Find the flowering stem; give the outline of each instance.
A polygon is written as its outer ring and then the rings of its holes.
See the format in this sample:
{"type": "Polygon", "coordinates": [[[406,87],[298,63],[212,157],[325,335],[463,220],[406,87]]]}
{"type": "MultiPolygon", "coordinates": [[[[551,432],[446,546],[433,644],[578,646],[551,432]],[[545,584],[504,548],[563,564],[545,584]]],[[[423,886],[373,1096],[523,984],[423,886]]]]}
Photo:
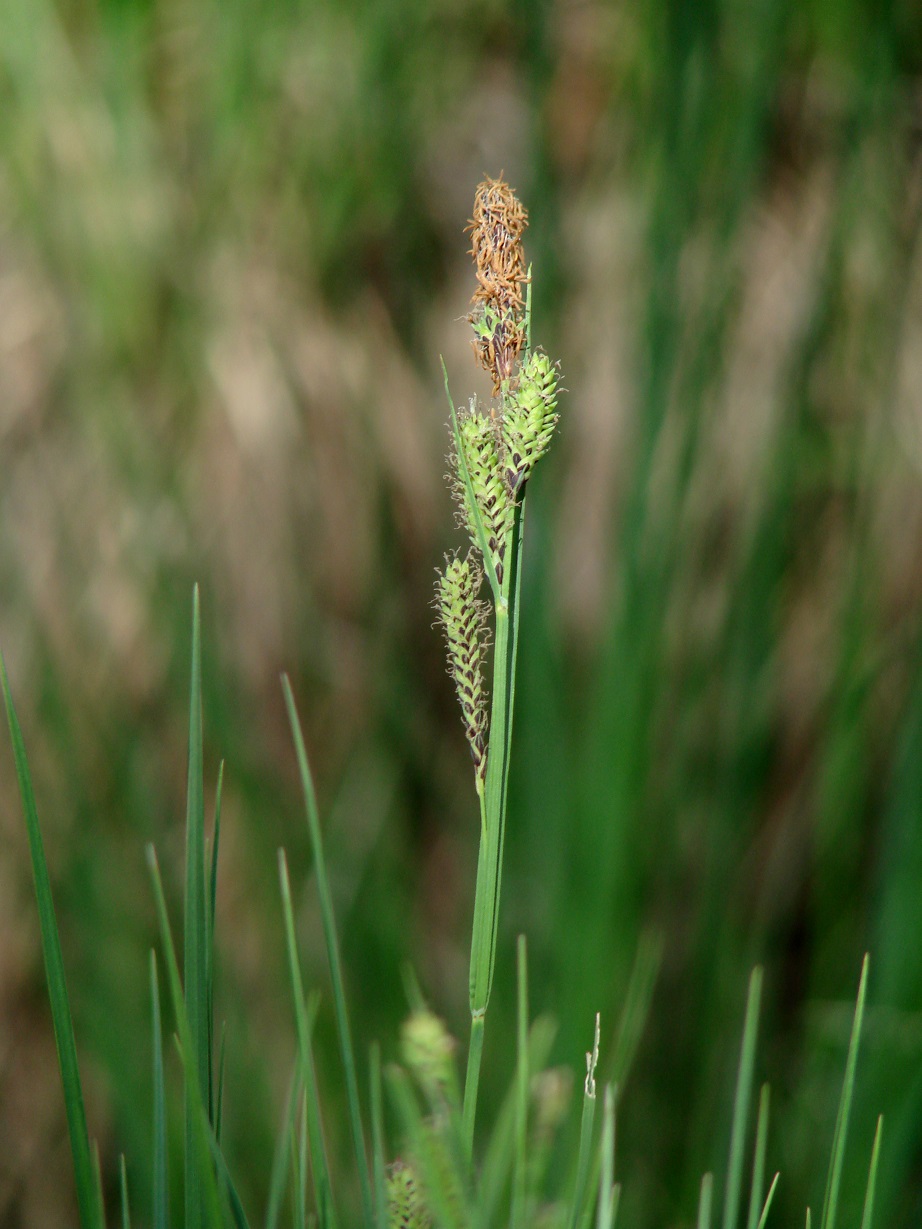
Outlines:
{"type": "Polygon", "coordinates": [[[524,530],[524,496],[516,509],[507,562],[495,611],[494,669],[490,723],[490,740],[483,803],[483,818],[476,885],[469,985],[472,1025],[468,1067],[465,1084],[463,1120],[469,1151],[472,1146],[485,1018],[493,979],[502,870],[509,762],[514,701],[522,538],[524,530]]]}

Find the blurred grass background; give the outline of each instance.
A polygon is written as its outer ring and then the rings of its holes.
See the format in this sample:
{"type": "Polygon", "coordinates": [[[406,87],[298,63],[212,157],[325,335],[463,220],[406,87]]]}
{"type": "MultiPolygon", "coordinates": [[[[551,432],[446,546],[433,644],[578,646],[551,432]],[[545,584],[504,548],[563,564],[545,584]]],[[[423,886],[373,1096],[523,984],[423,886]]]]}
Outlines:
{"type": "MultiPolygon", "coordinates": [[[[293,1047],[273,850],[288,847],[313,981],[327,984],[279,670],[289,670],[301,703],[325,811],[357,1033],[390,1053],[406,1004],[400,968],[410,958],[433,1004],[463,1038],[477,826],[469,763],[429,606],[434,567],[458,539],[442,477],[447,441],[437,356],[445,354],[457,399],[480,387],[462,320],[473,285],[462,232],[478,179],[504,171],[530,209],[536,337],[564,368],[560,443],[533,483],[504,904],[504,944],[485,1059],[487,1108],[511,1073],[512,936],[529,934],[535,1004],[561,1022],[554,1060],[579,1068],[601,1007],[609,1054],[642,935],[662,942],[662,968],[618,1119],[625,1216],[634,1224],[690,1225],[701,1171],[721,1167],[748,969],[763,960],[768,997],[758,1071],[775,1089],[769,1163],[782,1170],[777,1222],[819,1205],[861,953],[872,950],[872,985],[850,1165],[858,1186],[879,1109],[887,1114],[877,1224],[914,1225],[922,1212],[922,122],[922,14],[909,0],[703,1],[381,0],[380,4],[183,0],[3,0],[0,24],[0,632],[34,765],[90,1102],[109,1184],[125,1147],[135,1202],[145,1206],[149,1097],[146,950],[155,937],[142,845],[152,838],[179,884],[191,583],[201,581],[205,622],[206,740],[212,779],[226,757],[220,937],[228,1052],[227,1131],[250,1207],[261,1205],[293,1047]]],[[[7,747],[0,762],[0,1225],[73,1224],[70,1171],[23,831],[7,747]]],[[[320,1084],[338,1098],[333,1064],[320,1084]]]]}

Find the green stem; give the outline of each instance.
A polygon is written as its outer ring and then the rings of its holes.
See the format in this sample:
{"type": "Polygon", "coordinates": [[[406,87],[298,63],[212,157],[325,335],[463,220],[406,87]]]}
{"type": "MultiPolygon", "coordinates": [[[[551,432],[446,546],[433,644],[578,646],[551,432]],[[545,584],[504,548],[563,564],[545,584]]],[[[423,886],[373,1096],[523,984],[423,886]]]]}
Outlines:
{"type": "Polygon", "coordinates": [[[518,631],[518,609],[524,524],[524,495],[517,509],[505,564],[503,579],[495,609],[494,664],[487,771],[482,804],[482,826],[475,897],[469,985],[472,1026],[470,1055],[466,1079],[463,1118],[468,1145],[472,1145],[484,1024],[493,979],[503,857],[508,773],[511,741],[518,631]]]}

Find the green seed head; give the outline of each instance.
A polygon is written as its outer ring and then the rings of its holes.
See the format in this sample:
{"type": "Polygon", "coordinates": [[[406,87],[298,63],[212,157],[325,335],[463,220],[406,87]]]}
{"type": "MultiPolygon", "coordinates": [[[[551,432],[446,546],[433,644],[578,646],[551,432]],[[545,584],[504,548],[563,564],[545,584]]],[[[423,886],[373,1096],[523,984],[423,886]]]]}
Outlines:
{"type": "Polygon", "coordinates": [[[548,450],[558,419],[556,410],[558,375],[557,368],[542,351],[536,350],[530,354],[523,365],[514,391],[510,392],[501,425],[504,476],[507,487],[512,495],[516,496],[537,462],[548,450]]]}
{"type": "Polygon", "coordinates": [[[438,573],[435,603],[447,642],[449,669],[461,705],[463,721],[478,778],[482,783],[486,773],[487,745],[487,708],[483,679],[485,654],[487,639],[485,631],[486,605],[476,598],[482,583],[482,572],[470,552],[465,559],[455,557],[447,561],[444,573],[438,573]]]}
{"type": "Polygon", "coordinates": [[[442,1020],[428,1010],[415,1011],[404,1023],[401,1032],[401,1044],[403,1060],[426,1090],[446,1089],[454,1081],[453,1060],[455,1043],[442,1020]]]}
{"type": "MultiPolygon", "coordinates": [[[[513,522],[514,506],[505,483],[499,457],[499,446],[495,419],[481,413],[473,398],[469,411],[459,418],[459,433],[476,505],[484,525],[490,557],[498,579],[502,583],[504,557],[513,522]]],[[[455,455],[451,458],[454,474],[454,493],[461,509],[460,521],[467,529],[476,548],[480,550],[480,541],[459,458],[455,455]]]]}
{"type": "Polygon", "coordinates": [[[403,1161],[396,1161],[389,1169],[386,1180],[386,1189],[388,1204],[388,1229],[430,1229],[431,1219],[427,1211],[412,1167],[403,1161]]]}

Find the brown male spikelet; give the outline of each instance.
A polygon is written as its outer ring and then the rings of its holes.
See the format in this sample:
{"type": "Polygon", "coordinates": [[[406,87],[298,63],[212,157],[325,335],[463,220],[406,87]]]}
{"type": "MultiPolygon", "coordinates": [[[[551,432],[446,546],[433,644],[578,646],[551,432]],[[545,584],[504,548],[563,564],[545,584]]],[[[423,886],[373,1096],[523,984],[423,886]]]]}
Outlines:
{"type": "Polygon", "coordinates": [[[474,348],[479,362],[492,375],[494,396],[501,392],[504,383],[512,376],[518,357],[526,342],[522,286],[528,280],[521,238],[527,224],[527,212],[508,184],[501,179],[487,179],[476,189],[473,216],[468,228],[472,239],[471,254],[475,257],[478,287],[473,297],[470,319],[475,332],[474,348]]]}

